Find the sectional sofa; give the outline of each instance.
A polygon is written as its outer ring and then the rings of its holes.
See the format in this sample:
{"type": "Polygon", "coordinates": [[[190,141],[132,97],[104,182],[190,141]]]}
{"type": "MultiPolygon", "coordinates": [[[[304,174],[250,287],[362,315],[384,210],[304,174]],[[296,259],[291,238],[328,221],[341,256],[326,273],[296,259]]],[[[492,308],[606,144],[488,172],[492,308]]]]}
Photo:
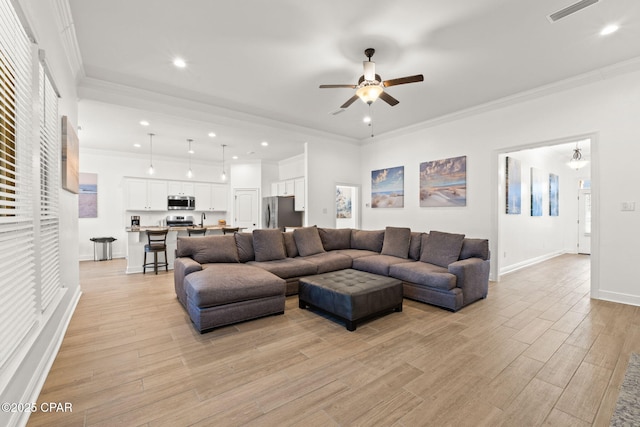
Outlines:
{"type": "Polygon", "coordinates": [[[384,230],[365,230],[322,228],[311,226],[286,232],[276,229],[261,229],[248,233],[237,233],[233,235],[178,238],[174,274],[175,291],[178,299],[186,309],[197,330],[203,332],[216,327],[273,314],[283,313],[286,296],[297,294],[299,278],[344,269],[353,269],[400,279],[403,284],[403,296],[454,311],[487,296],[489,276],[489,251],[488,240],[467,238],[463,235],[436,231],[428,233],[413,232],[408,228],[388,227],[384,230]]]}

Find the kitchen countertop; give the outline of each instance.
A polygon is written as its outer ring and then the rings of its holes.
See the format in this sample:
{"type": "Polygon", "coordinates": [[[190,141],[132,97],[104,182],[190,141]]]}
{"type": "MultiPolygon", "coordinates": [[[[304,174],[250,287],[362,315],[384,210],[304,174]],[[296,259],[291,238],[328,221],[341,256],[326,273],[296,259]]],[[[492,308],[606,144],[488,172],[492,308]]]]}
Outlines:
{"type": "Polygon", "coordinates": [[[205,225],[204,227],[196,226],[176,226],[172,227],[154,226],[142,226],[134,228],[130,227],[126,227],[126,232],[138,232],[150,230],[162,230],[166,229],[170,231],[186,231],[189,229],[200,229],[204,228],[208,230],[221,230],[225,227],[216,225],[205,225]]]}

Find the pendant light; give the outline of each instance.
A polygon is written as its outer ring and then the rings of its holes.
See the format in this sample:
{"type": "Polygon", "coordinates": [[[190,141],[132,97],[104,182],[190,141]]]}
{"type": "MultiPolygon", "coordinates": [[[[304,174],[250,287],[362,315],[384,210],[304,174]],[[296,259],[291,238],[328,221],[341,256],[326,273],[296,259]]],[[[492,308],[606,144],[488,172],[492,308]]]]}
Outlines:
{"type": "Polygon", "coordinates": [[[150,165],[148,170],[148,174],[151,175],[155,174],[154,173],[154,170],[152,160],[152,139],[155,134],[151,133],[149,133],[150,141],[150,152],[149,150],[150,156],[150,165]]]}
{"type": "Polygon", "coordinates": [[[191,144],[192,144],[193,140],[191,139],[187,139],[188,143],[189,163],[189,168],[187,174],[187,176],[190,180],[193,176],[193,174],[191,164],[191,159],[193,152],[191,144]]]}
{"type": "Polygon", "coordinates": [[[588,164],[588,160],[582,160],[582,155],[581,150],[578,146],[578,143],[576,143],[576,148],[572,151],[574,151],[571,159],[566,165],[573,169],[578,170],[584,167],[588,164]]]}
{"type": "Polygon", "coordinates": [[[225,169],[225,150],[226,144],[222,144],[222,173],[221,178],[224,182],[227,179],[225,169]]]}

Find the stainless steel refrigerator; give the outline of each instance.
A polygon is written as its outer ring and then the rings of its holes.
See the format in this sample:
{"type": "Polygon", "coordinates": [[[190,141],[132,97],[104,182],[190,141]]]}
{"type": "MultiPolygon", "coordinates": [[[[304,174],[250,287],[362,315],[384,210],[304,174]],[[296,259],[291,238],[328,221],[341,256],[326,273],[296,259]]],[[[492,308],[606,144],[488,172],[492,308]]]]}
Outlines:
{"type": "Polygon", "coordinates": [[[294,197],[277,197],[266,197],[262,199],[263,216],[262,221],[264,228],[278,228],[283,230],[287,227],[298,227],[302,226],[302,212],[296,212],[294,209],[294,197]]]}

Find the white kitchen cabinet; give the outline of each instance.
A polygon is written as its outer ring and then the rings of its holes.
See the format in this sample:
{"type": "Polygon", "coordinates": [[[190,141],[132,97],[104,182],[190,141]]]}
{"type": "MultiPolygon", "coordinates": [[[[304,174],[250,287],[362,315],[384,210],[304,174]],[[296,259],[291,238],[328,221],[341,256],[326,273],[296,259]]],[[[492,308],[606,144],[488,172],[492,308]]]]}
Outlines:
{"type": "Polygon", "coordinates": [[[294,195],[295,199],[294,204],[294,211],[305,211],[305,178],[299,178],[294,180],[294,195]]]}
{"type": "Polygon", "coordinates": [[[292,178],[291,180],[279,181],[272,184],[272,196],[293,196],[295,191],[295,182],[292,178]]]}
{"type": "Polygon", "coordinates": [[[190,182],[182,181],[168,181],[167,185],[168,189],[168,195],[191,196],[195,196],[195,187],[194,183],[190,182]]]}
{"type": "Polygon", "coordinates": [[[197,183],[194,187],[194,191],[196,207],[195,211],[228,211],[228,204],[229,190],[228,185],[222,184],[217,184],[197,183]]]}
{"type": "Polygon", "coordinates": [[[168,190],[166,181],[141,179],[126,179],[126,210],[131,211],[167,211],[167,202],[168,190]]]}

